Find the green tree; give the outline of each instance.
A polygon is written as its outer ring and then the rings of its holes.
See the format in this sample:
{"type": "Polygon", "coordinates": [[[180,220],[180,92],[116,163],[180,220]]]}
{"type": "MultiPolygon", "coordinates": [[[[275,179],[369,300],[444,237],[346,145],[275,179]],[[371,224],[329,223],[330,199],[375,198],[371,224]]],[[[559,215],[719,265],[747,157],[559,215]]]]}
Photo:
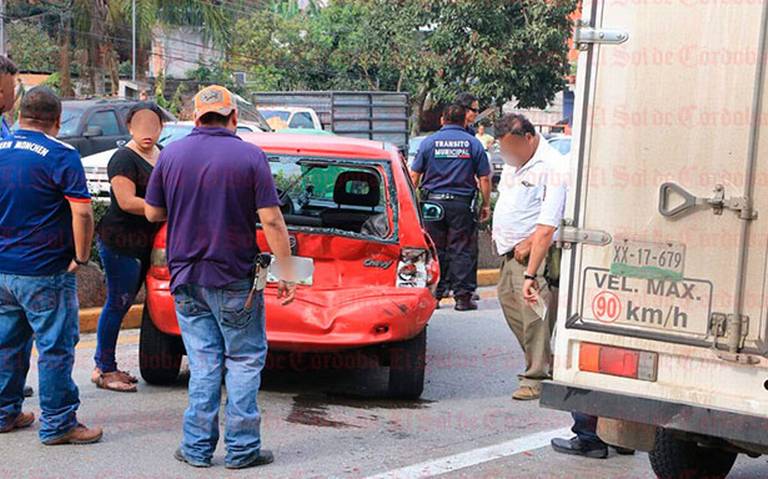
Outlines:
{"type": "Polygon", "coordinates": [[[545,107],[564,86],[569,67],[567,59],[567,41],[571,34],[569,15],[576,7],[576,0],[522,0],[511,2],[487,0],[331,0],[327,7],[302,13],[265,8],[237,23],[238,41],[233,50],[230,68],[249,70],[256,89],[360,89],[411,92],[416,129],[429,98],[437,102],[451,101],[459,92],[469,90],[476,94],[484,105],[501,105],[515,97],[521,107],[545,107]]]}
{"type": "Polygon", "coordinates": [[[9,54],[20,70],[24,71],[47,72],[52,72],[57,69],[58,59],[58,47],[55,42],[43,28],[35,24],[18,21],[9,23],[6,29],[7,47],[9,54]]]}

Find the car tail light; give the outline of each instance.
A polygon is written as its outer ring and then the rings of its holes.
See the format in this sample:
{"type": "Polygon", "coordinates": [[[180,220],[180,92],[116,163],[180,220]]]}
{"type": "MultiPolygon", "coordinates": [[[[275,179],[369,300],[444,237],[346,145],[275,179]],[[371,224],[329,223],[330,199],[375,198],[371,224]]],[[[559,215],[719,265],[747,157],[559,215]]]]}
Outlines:
{"type": "Polygon", "coordinates": [[[397,278],[396,283],[397,287],[414,287],[423,288],[430,284],[430,276],[427,265],[428,251],[424,249],[412,248],[403,248],[401,252],[401,257],[397,269],[397,278]]]}
{"type": "Polygon", "coordinates": [[[579,353],[579,371],[598,373],[654,382],[657,378],[658,354],[654,352],[642,351],[588,343],[581,343],[579,353]]]}
{"type": "Polygon", "coordinates": [[[158,248],[156,247],[152,249],[150,260],[150,273],[154,278],[166,280],[170,278],[170,272],[167,263],[166,252],[166,248],[158,248]]]}

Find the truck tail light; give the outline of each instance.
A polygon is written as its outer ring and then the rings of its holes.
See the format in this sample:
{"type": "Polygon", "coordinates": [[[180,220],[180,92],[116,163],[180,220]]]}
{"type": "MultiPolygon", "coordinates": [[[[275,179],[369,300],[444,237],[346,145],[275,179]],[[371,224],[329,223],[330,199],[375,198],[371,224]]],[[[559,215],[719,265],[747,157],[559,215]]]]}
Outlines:
{"type": "Polygon", "coordinates": [[[657,380],[658,353],[600,345],[592,343],[581,343],[579,353],[579,370],[583,371],[617,376],[653,382],[657,380]]]}
{"type": "Polygon", "coordinates": [[[412,287],[423,288],[431,284],[432,277],[431,270],[428,266],[427,261],[429,254],[428,250],[415,248],[403,248],[401,252],[401,257],[397,267],[397,272],[396,287],[412,287]]]}
{"type": "Polygon", "coordinates": [[[150,266],[149,273],[157,279],[166,280],[170,279],[170,272],[167,264],[166,249],[156,247],[152,249],[150,260],[150,266]]]}

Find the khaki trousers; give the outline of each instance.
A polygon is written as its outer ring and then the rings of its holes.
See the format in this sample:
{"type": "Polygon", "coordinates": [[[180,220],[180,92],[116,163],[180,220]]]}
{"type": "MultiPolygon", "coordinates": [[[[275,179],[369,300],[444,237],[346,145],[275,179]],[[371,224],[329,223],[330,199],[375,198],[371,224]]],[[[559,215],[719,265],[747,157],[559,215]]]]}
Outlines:
{"type": "MultiPolygon", "coordinates": [[[[541,300],[547,305],[546,318],[541,318],[532,307],[527,304],[523,298],[522,291],[526,266],[519,263],[513,259],[504,257],[501,266],[500,280],[497,288],[498,296],[506,321],[516,337],[525,355],[526,367],[525,371],[518,376],[520,380],[520,386],[529,386],[539,391],[541,380],[550,379],[552,375],[552,353],[550,343],[552,333],[557,314],[556,289],[554,298],[543,279],[539,279],[541,300]]],[[[543,274],[543,264],[538,274],[543,274]]]]}

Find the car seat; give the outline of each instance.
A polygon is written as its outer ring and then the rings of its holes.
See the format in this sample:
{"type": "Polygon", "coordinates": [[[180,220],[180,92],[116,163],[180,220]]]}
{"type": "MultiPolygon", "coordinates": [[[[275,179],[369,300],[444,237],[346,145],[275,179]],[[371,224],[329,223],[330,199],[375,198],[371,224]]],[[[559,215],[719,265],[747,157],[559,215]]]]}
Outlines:
{"type": "Polygon", "coordinates": [[[349,171],[339,174],[335,182],[333,200],[337,204],[337,208],[328,208],[321,213],[323,227],[340,229],[348,231],[360,232],[363,224],[373,215],[377,214],[375,208],[379,205],[381,192],[379,176],[373,172],[359,171],[349,171]],[[361,210],[360,207],[370,208],[370,211],[361,210]],[[353,209],[348,207],[358,207],[353,209]]]}

